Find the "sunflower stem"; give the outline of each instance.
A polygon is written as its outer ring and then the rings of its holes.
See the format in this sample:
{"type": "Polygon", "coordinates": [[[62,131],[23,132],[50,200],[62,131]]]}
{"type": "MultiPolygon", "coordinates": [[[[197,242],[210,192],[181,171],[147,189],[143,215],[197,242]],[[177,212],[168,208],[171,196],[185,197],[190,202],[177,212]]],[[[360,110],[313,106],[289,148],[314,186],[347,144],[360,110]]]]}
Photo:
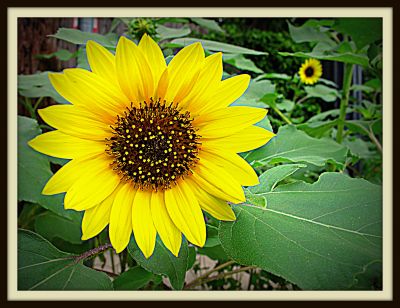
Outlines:
{"type": "Polygon", "coordinates": [[[97,247],[85,252],[80,255],[76,256],[73,257],[75,261],[75,263],[77,263],[83,260],[90,258],[99,254],[110,248],[112,248],[112,244],[108,243],[101,246],[97,247]]]}
{"type": "Polygon", "coordinates": [[[292,124],[291,120],[286,117],[276,106],[272,107],[272,109],[288,124],[292,124]]]}
{"type": "Polygon", "coordinates": [[[349,63],[346,63],[344,69],[344,74],[342,90],[342,96],[340,104],[340,115],[339,115],[337,131],[336,140],[338,143],[342,143],[343,139],[343,134],[344,126],[346,115],[346,110],[348,106],[349,96],[351,83],[352,81],[353,69],[354,65],[349,63]]]}

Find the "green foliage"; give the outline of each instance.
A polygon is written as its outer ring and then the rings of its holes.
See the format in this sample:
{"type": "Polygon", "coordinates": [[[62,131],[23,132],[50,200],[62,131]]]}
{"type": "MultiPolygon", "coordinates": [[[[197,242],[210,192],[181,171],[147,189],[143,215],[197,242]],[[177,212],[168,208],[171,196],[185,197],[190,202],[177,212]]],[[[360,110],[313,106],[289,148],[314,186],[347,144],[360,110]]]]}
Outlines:
{"type": "Polygon", "coordinates": [[[59,95],[55,90],[51,84],[48,78],[48,72],[41,73],[30,75],[18,75],[18,93],[22,96],[32,98],[49,97],[53,98],[56,102],[61,103],[66,103],[66,100],[59,95]]]}
{"type": "Polygon", "coordinates": [[[211,51],[218,52],[237,54],[258,55],[263,55],[267,54],[266,52],[258,51],[243,47],[234,45],[202,39],[199,39],[187,37],[185,38],[181,38],[172,40],[168,46],[181,47],[189,45],[195,42],[200,42],[205,50],[211,51]]]}
{"type": "Polygon", "coordinates": [[[26,142],[50,128],[41,123],[36,111],[45,96],[61,104],[67,103],[50,84],[47,71],[18,77],[19,110],[31,117],[18,116],[18,276],[18,289],[23,290],[179,290],[196,286],[212,290],[236,290],[245,288],[233,275],[236,271],[249,273],[249,290],[382,290],[382,144],[382,18],[299,19],[252,19],[172,18],[115,18],[109,33],[104,35],[63,28],[50,37],[81,46],[75,54],[63,49],[50,54],[33,55],[38,59],[46,60],[55,57],[61,61],[76,59],[77,67],[89,69],[84,43],[93,39],[114,53],[119,36],[114,32],[118,25],[124,24],[126,37],[138,42],[145,32],[159,42],[168,63],[179,48],[200,41],[207,55],[222,51],[224,66],[223,79],[246,72],[252,76],[248,90],[231,106],[248,106],[268,109],[268,116],[255,125],[277,133],[267,145],[241,154],[259,175],[259,185],[244,187],[246,202],[232,206],[237,218],[235,222],[219,221],[205,213],[207,237],[204,247],[194,247],[183,238],[179,254],[176,258],[157,237],[154,254],[146,260],[132,236],[127,249],[119,254],[109,251],[108,228],[89,241],[81,240],[82,213],[63,209],[63,195],[45,196],[40,193],[55,170],[69,161],[43,155],[30,148],[26,142]],[[364,84],[338,85],[330,80],[325,65],[329,60],[348,67],[362,65],[364,84]],[[305,58],[320,59],[324,68],[323,78],[313,85],[303,85],[297,73],[305,58]],[[216,263],[217,269],[204,269],[200,261],[207,257],[216,263]],[[188,281],[188,270],[199,280],[188,281]],[[118,259],[121,271],[114,263],[118,259]],[[344,130],[338,130],[341,122],[344,130]]]}
{"type": "Polygon", "coordinates": [[[160,239],[156,239],[156,246],[152,255],[149,259],[146,259],[138,247],[133,237],[131,237],[131,240],[128,246],[129,255],[143,268],[155,274],[164,275],[168,277],[171,284],[174,289],[179,290],[183,288],[186,270],[187,270],[190,259],[189,258],[189,251],[187,241],[183,239],[178,257],[175,257],[162,243],[160,239]]]}
{"type": "Polygon", "coordinates": [[[346,158],[347,148],[329,139],[318,139],[310,137],[305,133],[295,128],[295,126],[282,126],[279,130],[276,136],[267,144],[262,147],[251,152],[245,157],[248,162],[252,162],[257,166],[268,164],[272,164],[289,162],[296,163],[300,162],[322,167],[328,162],[335,163],[338,167],[343,167],[346,158]]]}
{"type": "Polygon", "coordinates": [[[105,274],[82,265],[82,262],[76,262],[72,255],[59,250],[46,240],[33,232],[22,229],[18,231],[18,290],[112,290],[111,280],[105,274]]]}
{"type": "MultiPolygon", "coordinates": [[[[267,206],[263,208],[244,205],[234,207],[238,220],[234,222],[221,222],[219,234],[223,248],[231,258],[241,264],[255,265],[284,278],[307,290],[337,290],[348,289],[357,283],[358,277],[371,263],[382,262],[382,235],[381,188],[361,179],[352,179],[345,175],[336,173],[324,173],[315,184],[300,182],[274,187],[268,184],[268,177],[260,178],[261,185],[267,185],[265,191],[260,189],[256,191],[257,195],[265,199],[267,206]],[[247,233],[252,236],[242,236],[247,233]]],[[[374,272],[375,277],[379,277],[379,272],[374,272]]]]}
{"type": "Polygon", "coordinates": [[[140,267],[137,266],[130,269],[123,273],[119,276],[113,281],[113,286],[115,290],[137,290],[145,286],[154,279],[154,275],[140,267]]]}

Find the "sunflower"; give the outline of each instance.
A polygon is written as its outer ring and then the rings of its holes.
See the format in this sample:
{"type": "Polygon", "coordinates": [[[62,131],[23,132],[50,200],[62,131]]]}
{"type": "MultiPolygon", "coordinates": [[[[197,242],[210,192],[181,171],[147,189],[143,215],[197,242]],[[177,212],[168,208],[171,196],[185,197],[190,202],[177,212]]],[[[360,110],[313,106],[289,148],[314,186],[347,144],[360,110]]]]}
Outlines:
{"type": "Polygon", "coordinates": [[[219,220],[234,221],[235,215],[227,201],[234,204],[244,202],[245,198],[242,186],[258,185],[258,178],[251,166],[237,154],[262,146],[275,135],[262,128],[253,125],[265,117],[266,109],[239,106],[227,107],[242,95],[248,86],[250,79],[248,75],[239,75],[221,81],[223,69],[221,52],[205,57],[201,43],[195,43],[184,48],[177,53],[167,66],[161,49],[148,35],[144,35],[138,45],[123,37],[119,39],[115,56],[102,46],[92,41],[87,42],[87,55],[91,71],[78,68],[65,69],[63,73],[48,74],[52,85],[71,104],[51,106],[38,111],[44,121],[56,129],[38,136],[29,142],[32,148],[45,154],[71,160],[53,175],[43,189],[43,194],[50,195],[66,192],[64,199],[64,208],[85,212],[82,223],[82,239],[86,240],[97,235],[109,224],[109,238],[117,254],[126,248],[133,230],[135,240],[146,258],[152,255],[157,234],[168,249],[177,257],[181,244],[183,234],[194,245],[203,246],[206,238],[206,229],[202,209],[219,220]]]}
{"type": "Polygon", "coordinates": [[[299,72],[300,79],[303,83],[311,85],[316,83],[321,76],[322,74],[322,66],[320,62],[316,59],[307,59],[302,65],[300,68],[298,74],[299,72]]]}

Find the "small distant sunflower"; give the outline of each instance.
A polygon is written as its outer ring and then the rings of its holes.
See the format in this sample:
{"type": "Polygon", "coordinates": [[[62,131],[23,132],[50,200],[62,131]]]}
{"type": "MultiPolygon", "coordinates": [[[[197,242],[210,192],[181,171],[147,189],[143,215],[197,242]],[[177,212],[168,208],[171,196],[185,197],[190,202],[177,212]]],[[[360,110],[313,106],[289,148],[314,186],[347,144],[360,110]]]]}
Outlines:
{"type": "Polygon", "coordinates": [[[121,36],[117,46],[115,56],[102,46],[92,41],[87,42],[87,54],[91,71],[78,68],[67,69],[62,73],[49,74],[52,85],[67,100],[73,104],[52,106],[39,110],[40,117],[56,130],[42,134],[29,142],[34,149],[48,155],[72,160],[55,173],[43,189],[43,194],[50,195],[66,192],[64,203],[66,209],[85,211],[82,224],[83,240],[97,236],[109,223],[109,236],[115,251],[120,252],[128,245],[132,230],[137,243],[146,258],[152,256],[157,233],[167,248],[177,257],[180,248],[183,234],[190,242],[198,246],[203,246],[206,238],[206,229],[202,209],[220,220],[236,220],[235,215],[227,201],[234,203],[244,202],[245,198],[242,186],[258,185],[257,175],[247,162],[237,154],[262,146],[275,135],[264,129],[253,125],[265,117],[267,110],[248,107],[227,107],[242,95],[248,86],[250,77],[245,74],[222,80],[222,53],[217,53],[206,57],[200,42],[182,48],[167,66],[161,49],[148,35],[144,35],[138,45],[121,36]]]}
{"type": "Polygon", "coordinates": [[[322,66],[320,62],[316,59],[307,59],[302,65],[300,68],[298,74],[299,72],[300,79],[303,83],[311,85],[316,83],[321,76],[322,74],[322,66]]]}

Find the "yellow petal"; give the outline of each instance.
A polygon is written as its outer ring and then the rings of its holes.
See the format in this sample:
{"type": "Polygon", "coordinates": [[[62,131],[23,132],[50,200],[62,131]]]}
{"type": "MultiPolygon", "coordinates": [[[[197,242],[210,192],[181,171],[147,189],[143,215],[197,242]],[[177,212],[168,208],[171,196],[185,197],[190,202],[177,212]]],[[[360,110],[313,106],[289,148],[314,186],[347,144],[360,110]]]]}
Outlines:
{"type": "Polygon", "coordinates": [[[73,209],[78,211],[85,210],[98,204],[111,194],[120,182],[120,176],[111,168],[109,158],[96,157],[97,168],[94,172],[84,173],[68,190],[65,196],[64,203],[64,207],[67,209],[73,209]]]}
{"type": "Polygon", "coordinates": [[[135,239],[138,246],[143,253],[145,258],[149,258],[152,254],[154,250],[155,246],[156,234],[156,229],[153,223],[151,211],[151,201],[152,191],[147,191],[137,190],[134,200],[132,210],[132,226],[135,239]]]}
{"type": "Polygon", "coordinates": [[[110,220],[110,216],[112,205],[116,196],[116,195],[119,190],[119,185],[112,194],[111,194],[104,200],[98,205],[91,208],[85,211],[82,222],[82,240],[86,240],[95,236],[101,232],[108,224],[110,220]]]}
{"type": "Polygon", "coordinates": [[[57,91],[61,95],[75,106],[82,108],[93,118],[102,118],[103,121],[107,121],[110,125],[114,121],[113,114],[121,111],[124,107],[130,103],[128,99],[119,88],[119,86],[111,84],[97,75],[81,69],[65,69],[64,74],[54,73],[49,73],[49,78],[53,86],[57,91]]]}
{"type": "Polygon", "coordinates": [[[63,158],[67,159],[71,159],[90,155],[94,155],[104,153],[106,147],[104,142],[92,141],[93,140],[83,139],[65,134],[57,130],[49,132],[39,135],[27,143],[35,150],[50,156],[63,158]]]}
{"type": "Polygon", "coordinates": [[[154,225],[161,239],[166,247],[176,256],[178,256],[181,244],[182,238],[181,232],[179,230],[172,221],[167,211],[164,199],[164,192],[153,192],[151,199],[151,212],[154,225]]]}
{"type": "Polygon", "coordinates": [[[225,136],[231,135],[247,127],[260,121],[267,115],[267,109],[240,106],[235,107],[230,107],[217,110],[213,112],[204,114],[198,117],[193,121],[193,125],[199,128],[198,134],[205,138],[219,138],[225,136]]]}
{"type": "Polygon", "coordinates": [[[189,241],[194,244],[201,247],[204,245],[206,237],[206,229],[203,214],[199,205],[197,199],[192,190],[188,185],[186,181],[180,180],[177,185],[165,191],[165,202],[169,216],[170,216],[173,222],[182,232],[189,241]]]}
{"type": "Polygon", "coordinates": [[[111,135],[111,128],[106,124],[101,122],[101,119],[97,120],[92,117],[92,115],[83,109],[76,106],[68,105],[55,105],[37,111],[44,121],[51,126],[58,129],[62,132],[79,138],[104,141],[108,137],[111,135]]]}
{"type": "Polygon", "coordinates": [[[211,96],[219,85],[221,80],[223,71],[222,58],[222,53],[218,52],[205,58],[204,65],[200,72],[197,80],[194,86],[188,95],[181,100],[180,106],[188,106],[187,108],[195,113],[202,106],[198,103],[213,98],[209,96],[211,96]]]}
{"type": "Polygon", "coordinates": [[[168,90],[164,98],[169,102],[179,103],[191,90],[194,86],[199,74],[200,70],[203,66],[204,62],[204,51],[200,43],[195,43],[184,48],[177,53],[168,65],[169,81],[168,90]]]}
{"type": "Polygon", "coordinates": [[[250,150],[255,149],[265,144],[272,138],[276,135],[275,134],[263,128],[255,126],[249,126],[249,127],[231,135],[216,139],[205,139],[201,141],[210,148],[227,149],[231,150],[235,152],[245,152],[250,150]]]}
{"type": "Polygon", "coordinates": [[[74,159],[63,166],[52,176],[43,189],[42,194],[47,195],[52,195],[61,193],[65,192],[80,178],[86,174],[91,174],[97,170],[97,163],[96,156],[89,156],[84,158],[74,159]]]}
{"type": "Polygon", "coordinates": [[[160,48],[154,40],[148,35],[145,33],[140,41],[138,46],[145,56],[150,66],[153,78],[154,84],[154,88],[156,88],[159,80],[162,74],[167,67],[164,56],[160,48]]]}
{"type": "Polygon", "coordinates": [[[130,101],[126,95],[122,91],[116,83],[109,83],[104,79],[95,74],[85,70],[76,68],[77,69],[65,69],[64,72],[65,76],[73,83],[73,91],[79,95],[84,104],[82,104],[90,110],[94,108],[99,111],[100,111],[105,115],[109,115],[113,121],[116,114],[120,114],[126,106],[130,106],[130,101]]]}
{"type": "Polygon", "coordinates": [[[236,179],[223,168],[209,161],[203,163],[203,160],[200,160],[196,166],[192,178],[201,188],[205,190],[209,193],[221,199],[233,202],[234,203],[241,203],[245,201],[244,193],[242,187],[236,179]]]}
{"type": "Polygon", "coordinates": [[[231,176],[235,178],[241,185],[248,186],[253,186],[259,184],[258,176],[251,166],[242,158],[237,154],[230,151],[226,151],[208,148],[203,148],[199,155],[200,161],[205,165],[212,163],[223,169],[227,170],[231,176]]]}
{"type": "Polygon", "coordinates": [[[136,190],[133,188],[132,183],[128,182],[128,183],[121,185],[120,189],[117,193],[113,202],[110,217],[109,234],[110,240],[112,245],[118,254],[125,249],[129,242],[132,231],[132,207],[135,196],[136,190]]]}
{"type": "Polygon", "coordinates": [[[121,88],[134,105],[143,100],[148,101],[154,92],[154,83],[150,67],[145,56],[139,48],[131,41],[122,36],[118,43],[116,53],[116,65],[118,78],[121,88]]]}
{"type": "Polygon", "coordinates": [[[213,98],[206,101],[200,103],[203,107],[196,111],[200,114],[227,107],[235,101],[245,92],[248,87],[250,80],[250,76],[246,74],[235,76],[224,80],[220,83],[218,87],[212,97],[213,98]]]}
{"type": "Polygon", "coordinates": [[[109,83],[114,84],[117,82],[117,78],[115,66],[115,58],[113,54],[105,48],[96,42],[91,40],[87,41],[86,50],[88,60],[91,70],[96,74],[107,80],[109,83]]]}
{"type": "Polygon", "coordinates": [[[235,215],[233,211],[227,202],[212,195],[207,192],[199,187],[191,178],[184,179],[191,182],[191,186],[195,194],[198,199],[201,208],[210,214],[217,219],[227,221],[233,221],[236,219],[235,215]]]}
{"type": "Polygon", "coordinates": [[[164,100],[168,89],[169,80],[169,76],[168,69],[167,67],[162,74],[159,80],[156,93],[155,95],[156,99],[158,98],[162,101],[164,100]]]}

